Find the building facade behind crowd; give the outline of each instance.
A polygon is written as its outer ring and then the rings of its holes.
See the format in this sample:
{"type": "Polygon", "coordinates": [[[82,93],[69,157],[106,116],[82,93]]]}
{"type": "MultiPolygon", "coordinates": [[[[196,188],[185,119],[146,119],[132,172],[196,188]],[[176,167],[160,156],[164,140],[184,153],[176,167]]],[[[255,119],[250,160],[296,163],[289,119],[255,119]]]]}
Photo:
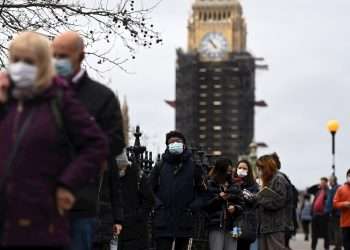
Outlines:
{"type": "Polygon", "coordinates": [[[229,1],[215,0],[206,1],[194,0],[191,15],[188,20],[188,46],[186,50],[177,49],[176,80],[176,104],[175,115],[176,129],[184,134],[191,145],[200,146],[209,154],[222,155],[236,161],[241,154],[246,154],[249,150],[249,146],[254,139],[255,93],[255,72],[256,68],[254,56],[247,51],[247,27],[243,9],[240,1],[234,0],[229,1]]]}

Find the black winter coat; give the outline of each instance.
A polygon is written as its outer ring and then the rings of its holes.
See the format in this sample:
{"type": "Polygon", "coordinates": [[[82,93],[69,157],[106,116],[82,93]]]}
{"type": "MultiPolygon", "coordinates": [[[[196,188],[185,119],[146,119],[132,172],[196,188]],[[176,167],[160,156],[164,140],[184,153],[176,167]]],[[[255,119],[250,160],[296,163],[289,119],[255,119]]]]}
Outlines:
{"type": "Polygon", "coordinates": [[[98,204],[97,204],[99,184],[100,180],[103,180],[100,198],[100,210],[107,211],[113,215],[114,223],[121,223],[123,219],[120,187],[119,182],[119,174],[115,159],[122,151],[125,146],[124,138],[122,117],[119,100],[109,88],[91,79],[86,72],[77,83],[72,83],[77,97],[84,105],[100,127],[107,136],[109,143],[108,169],[105,173],[103,179],[98,176],[83,190],[77,195],[77,202],[72,212],[72,217],[96,217],[98,204]],[[113,209],[109,208],[111,202],[113,209]]]}
{"type": "Polygon", "coordinates": [[[234,220],[242,213],[243,209],[243,196],[240,187],[231,183],[228,185],[226,192],[230,195],[228,200],[226,201],[219,196],[219,194],[224,191],[221,186],[212,178],[208,182],[208,199],[205,206],[205,210],[208,214],[208,224],[209,230],[220,230],[231,231],[233,227],[234,220]],[[235,211],[232,215],[227,210],[230,204],[235,206],[235,211]]]}
{"type": "Polygon", "coordinates": [[[200,208],[202,203],[203,190],[202,181],[202,169],[194,164],[190,151],[186,150],[181,156],[176,156],[172,155],[167,151],[163,154],[161,162],[153,169],[150,178],[151,185],[155,196],[156,202],[153,224],[153,233],[156,238],[169,237],[174,238],[178,237],[189,238],[193,237],[193,228],[194,224],[193,211],[200,208]]]}
{"type": "Polygon", "coordinates": [[[140,176],[140,169],[136,166],[132,166],[127,168],[125,176],[120,179],[121,180],[122,192],[124,200],[124,218],[123,229],[119,239],[122,241],[129,241],[134,240],[138,241],[139,249],[148,249],[148,238],[149,234],[148,229],[149,215],[154,205],[154,198],[150,186],[146,177],[144,176],[140,176]]]}
{"type": "MultiPolygon", "coordinates": [[[[251,233],[255,233],[257,237],[257,229],[258,225],[257,218],[257,213],[256,200],[254,196],[247,196],[243,195],[244,202],[244,206],[242,216],[244,217],[242,218],[246,220],[246,227],[248,227],[244,229],[251,233]]],[[[247,182],[245,178],[238,180],[238,182],[242,190],[246,190],[250,192],[251,194],[255,194],[259,192],[259,187],[257,183],[249,184],[247,182]]],[[[251,240],[243,239],[238,239],[238,245],[237,250],[246,249],[246,246],[252,243],[251,240]]]]}

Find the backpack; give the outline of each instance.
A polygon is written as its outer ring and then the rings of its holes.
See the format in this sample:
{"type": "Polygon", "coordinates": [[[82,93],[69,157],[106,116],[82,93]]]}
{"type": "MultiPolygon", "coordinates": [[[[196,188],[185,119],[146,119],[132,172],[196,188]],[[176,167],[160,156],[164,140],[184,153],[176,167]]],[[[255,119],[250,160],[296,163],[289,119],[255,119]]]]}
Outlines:
{"type": "Polygon", "coordinates": [[[298,190],[296,188],[286,174],[282,173],[281,173],[287,181],[288,182],[287,193],[287,204],[286,204],[288,208],[288,218],[290,221],[287,231],[291,232],[295,232],[298,226],[297,218],[297,214],[296,211],[298,206],[299,194],[298,190]]]}

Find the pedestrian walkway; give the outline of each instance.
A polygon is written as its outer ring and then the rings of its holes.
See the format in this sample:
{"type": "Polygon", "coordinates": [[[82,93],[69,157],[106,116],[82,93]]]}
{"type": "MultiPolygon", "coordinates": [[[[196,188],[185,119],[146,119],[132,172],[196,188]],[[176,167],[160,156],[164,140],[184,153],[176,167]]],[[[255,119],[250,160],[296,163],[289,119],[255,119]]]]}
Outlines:
{"type": "MultiPolygon", "coordinates": [[[[311,241],[304,241],[304,236],[301,234],[299,234],[291,240],[290,245],[291,249],[294,250],[310,250],[311,248],[311,241]]],[[[317,250],[324,250],[323,245],[323,240],[319,240],[318,245],[318,246],[317,250]]]]}

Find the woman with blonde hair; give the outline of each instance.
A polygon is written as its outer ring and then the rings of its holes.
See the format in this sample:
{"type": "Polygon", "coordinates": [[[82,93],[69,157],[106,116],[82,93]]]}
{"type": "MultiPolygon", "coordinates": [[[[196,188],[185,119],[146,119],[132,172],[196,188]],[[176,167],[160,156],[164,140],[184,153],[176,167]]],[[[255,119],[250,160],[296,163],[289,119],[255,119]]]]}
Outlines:
{"type": "Polygon", "coordinates": [[[67,212],[73,206],[75,199],[73,194],[97,176],[107,154],[107,146],[106,139],[94,121],[90,117],[87,112],[73,96],[65,82],[55,76],[51,56],[50,44],[48,39],[36,33],[30,32],[25,32],[17,35],[10,44],[9,51],[9,63],[7,71],[10,82],[0,81],[0,178],[0,249],[62,249],[69,245],[69,230],[67,218],[67,212]]]}
{"type": "Polygon", "coordinates": [[[288,182],[284,176],[278,171],[278,167],[272,155],[266,155],[259,158],[256,164],[257,168],[257,172],[262,181],[262,190],[257,194],[258,218],[258,242],[260,250],[267,250],[276,249],[283,250],[287,249],[285,246],[285,234],[289,224],[288,220],[290,220],[288,213],[288,182]]]}

